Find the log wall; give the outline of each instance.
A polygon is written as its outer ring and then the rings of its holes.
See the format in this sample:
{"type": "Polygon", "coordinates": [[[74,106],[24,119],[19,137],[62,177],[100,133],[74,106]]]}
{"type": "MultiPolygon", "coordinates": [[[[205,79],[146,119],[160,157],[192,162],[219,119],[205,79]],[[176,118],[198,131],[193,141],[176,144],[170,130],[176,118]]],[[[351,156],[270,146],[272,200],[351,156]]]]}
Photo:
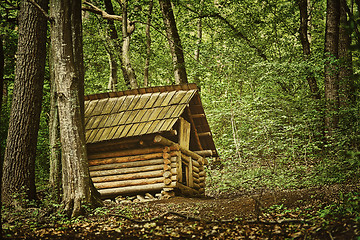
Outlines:
{"type": "Polygon", "coordinates": [[[90,175],[95,186],[103,197],[108,197],[120,195],[125,195],[136,194],[142,192],[159,192],[165,188],[171,188],[176,189],[187,195],[200,195],[204,194],[205,184],[205,176],[204,165],[207,161],[200,156],[164,138],[165,144],[154,142],[151,147],[136,149],[130,149],[116,150],[104,152],[88,152],[90,175]],[[186,169],[184,177],[183,166],[186,169]]]}
{"type": "Polygon", "coordinates": [[[119,150],[115,151],[89,154],[89,166],[90,174],[95,186],[103,197],[114,196],[124,194],[134,194],[140,192],[149,192],[160,191],[166,187],[176,187],[177,173],[176,157],[179,154],[177,148],[166,146],[154,146],[148,148],[119,150]]]}

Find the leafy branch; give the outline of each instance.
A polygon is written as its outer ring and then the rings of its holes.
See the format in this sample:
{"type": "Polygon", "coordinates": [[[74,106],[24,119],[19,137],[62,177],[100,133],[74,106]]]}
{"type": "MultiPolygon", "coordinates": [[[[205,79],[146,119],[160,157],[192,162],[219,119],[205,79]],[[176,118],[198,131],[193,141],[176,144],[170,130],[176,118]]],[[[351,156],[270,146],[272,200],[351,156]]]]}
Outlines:
{"type": "Polygon", "coordinates": [[[236,36],[246,41],[249,47],[255,49],[257,53],[262,59],[266,61],[268,59],[264,52],[259,47],[255,46],[249,38],[243,33],[238,29],[224,17],[219,13],[214,12],[212,13],[203,14],[199,14],[193,9],[187,6],[183,6],[187,9],[194,13],[198,14],[199,16],[199,18],[216,18],[220,20],[226,24],[235,34],[235,36],[236,36]]]}

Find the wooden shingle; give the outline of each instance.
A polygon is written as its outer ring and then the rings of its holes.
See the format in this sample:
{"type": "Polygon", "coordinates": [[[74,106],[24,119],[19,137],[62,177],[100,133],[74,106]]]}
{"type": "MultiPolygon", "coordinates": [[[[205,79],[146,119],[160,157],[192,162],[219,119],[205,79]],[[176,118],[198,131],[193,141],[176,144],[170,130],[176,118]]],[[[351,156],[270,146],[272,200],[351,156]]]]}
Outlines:
{"type": "MultiPolygon", "coordinates": [[[[124,91],[120,92],[106,93],[85,96],[85,126],[86,130],[85,137],[88,144],[117,139],[171,131],[174,126],[181,116],[185,113],[190,119],[194,114],[194,119],[191,119],[195,126],[196,132],[192,134],[211,132],[204,113],[199,95],[198,89],[195,84],[185,84],[181,85],[154,87],[124,91]]],[[[199,139],[204,149],[210,149],[216,152],[214,143],[210,133],[210,135],[203,134],[199,139]]]]}

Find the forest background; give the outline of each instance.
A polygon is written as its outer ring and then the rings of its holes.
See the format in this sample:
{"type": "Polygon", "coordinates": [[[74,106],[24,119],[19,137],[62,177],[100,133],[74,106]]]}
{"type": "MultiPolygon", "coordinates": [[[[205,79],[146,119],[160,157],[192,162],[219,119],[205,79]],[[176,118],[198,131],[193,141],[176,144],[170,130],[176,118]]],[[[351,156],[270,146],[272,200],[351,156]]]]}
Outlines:
{"type": "MultiPolygon", "coordinates": [[[[337,9],[339,28],[335,42],[328,37],[333,35],[326,20],[326,14],[333,10],[327,1],[312,1],[258,0],[230,1],[222,0],[208,1],[202,0],[190,1],[172,0],[174,14],[184,54],[188,81],[197,83],[201,90],[201,97],[218,151],[221,158],[212,160],[208,172],[206,193],[210,196],[264,189],[291,189],[338,183],[359,183],[360,162],[359,45],[359,1],[336,1],[342,6],[337,9]]],[[[123,22],[105,19],[94,6],[106,10],[106,1],[93,1],[89,4],[83,3],[83,34],[85,81],[85,95],[95,93],[139,87],[175,84],[172,59],[159,2],[145,1],[129,1],[126,9],[117,1],[112,1],[113,15],[126,16],[128,23],[128,34],[124,34],[123,22]],[[131,66],[133,77],[123,74],[125,66],[131,66]],[[112,35],[115,29],[119,36],[112,35]],[[124,45],[129,40],[128,49],[124,45]]],[[[19,2],[10,0],[1,2],[1,64],[3,68],[2,85],[3,86],[0,124],[1,160],[4,156],[14,83],[18,28],[16,20],[19,2]]],[[[46,188],[49,176],[50,73],[47,61],[36,155],[36,181],[38,189],[46,188]]]]}

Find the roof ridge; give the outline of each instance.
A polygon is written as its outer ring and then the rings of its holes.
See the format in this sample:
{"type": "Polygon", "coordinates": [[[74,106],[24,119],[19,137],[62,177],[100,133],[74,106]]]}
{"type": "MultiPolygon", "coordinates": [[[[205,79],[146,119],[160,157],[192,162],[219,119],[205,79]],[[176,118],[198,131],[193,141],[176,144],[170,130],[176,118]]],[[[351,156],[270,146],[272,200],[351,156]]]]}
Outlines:
{"type": "Polygon", "coordinates": [[[91,100],[95,100],[100,99],[117,97],[133,95],[144,94],[149,93],[166,92],[184,90],[192,90],[196,89],[197,90],[199,89],[195,83],[189,83],[185,84],[173,85],[162,86],[158,86],[141,88],[114,92],[107,92],[88,95],[84,97],[84,101],[91,100]]]}

